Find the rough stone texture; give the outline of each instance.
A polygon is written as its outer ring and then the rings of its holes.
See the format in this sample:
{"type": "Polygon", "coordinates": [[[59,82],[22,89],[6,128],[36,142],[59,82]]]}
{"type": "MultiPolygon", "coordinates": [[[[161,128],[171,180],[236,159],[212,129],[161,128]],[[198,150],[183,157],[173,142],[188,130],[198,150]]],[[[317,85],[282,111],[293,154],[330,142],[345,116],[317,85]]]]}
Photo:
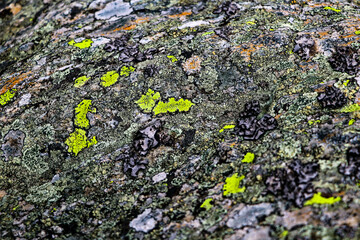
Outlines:
{"type": "Polygon", "coordinates": [[[359,44],[360,38],[359,1],[291,0],[256,0],[252,1],[150,0],[2,0],[0,7],[0,239],[268,239],[360,239],[360,190],[358,185],[360,176],[360,106],[359,44]],[[242,179],[239,184],[229,184],[235,193],[224,195],[224,184],[240,178],[229,178],[235,174],[242,179]],[[320,204],[308,204],[315,194],[321,195],[320,204]],[[242,161],[248,153],[255,156],[253,162],[242,161]],[[341,200],[330,205],[331,199],[341,200]]]}
{"type": "Polygon", "coordinates": [[[271,204],[265,203],[261,203],[263,204],[245,206],[245,207],[240,210],[237,210],[231,213],[230,214],[230,218],[227,222],[226,225],[231,228],[237,229],[241,228],[245,226],[255,226],[258,222],[258,218],[266,216],[273,212],[273,208],[271,204]]]}

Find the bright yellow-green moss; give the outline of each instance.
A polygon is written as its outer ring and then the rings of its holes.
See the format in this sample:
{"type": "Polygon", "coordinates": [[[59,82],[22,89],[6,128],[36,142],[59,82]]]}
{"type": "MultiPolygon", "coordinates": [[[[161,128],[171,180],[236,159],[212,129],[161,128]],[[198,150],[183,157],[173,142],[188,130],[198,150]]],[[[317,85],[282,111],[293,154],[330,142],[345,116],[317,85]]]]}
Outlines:
{"type": "Polygon", "coordinates": [[[77,154],[85,148],[89,147],[95,144],[97,144],[97,140],[96,140],[95,136],[89,141],[86,136],[86,132],[85,130],[76,128],[74,132],[70,134],[70,136],[66,139],[65,143],[68,147],[68,151],[74,153],[76,157],[77,155],[77,154]]]}
{"type": "Polygon", "coordinates": [[[221,133],[226,129],[231,129],[235,128],[235,125],[226,125],[220,130],[218,131],[221,133]]]}
{"type": "Polygon", "coordinates": [[[341,12],[341,10],[330,7],[324,7],[325,10],[331,10],[337,12],[341,12]]]}
{"type": "Polygon", "coordinates": [[[69,42],[68,43],[69,45],[77,47],[81,49],[88,48],[92,46],[90,45],[94,42],[90,39],[86,39],[78,43],[73,40],[72,40],[69,42]]]}
{"type": "Polygon", "coordinates": [[[249,152],[244,156],[244,160],[243,158],[242,162],[247,163],[252,163],[255,157],[255,155],[253,153],[249,152]]]}
{"type": "Polygon", "coordinates": [[[355,32],[356,35],[360,35],[360,30],[356,31],[355,32]]]}
{"type": "Polygon", "coordinates": [[[161,101],[160,101],[154,109],[153,111],[155,115],[163,113],[167,113],[167,103],[165,103],[161,101]]]}
{"type": "Polygon", "coordinates": [[[196,105],[189,100],[180,99],[177,104],[179,112],[190,111],[188,110],[192,107],[191,106],[196,105]]]}
{"type": "Polygon", "coordinates": [[[200,207],[203,208],[205,208],[207,210],[211,209],[213,206],[210,202],[214,199],[210,198],[208,199],[206,199],[200,207]]]}
{"type": "Polygon", "coordinates": [[[250,25],[255,25],[256,23],[252,21],[247,21],[249,22],[245,22],[250,25]]]}
{"type": "Polygon", "coordinates": [[[78,78],[75,80],[74,88],[75,87],[77,87],[78,88],[84,85],[85,85],[85,84],[90,78],[91,77],[82,76],[78,78]]]}
{"type": "Polygon", "coordinates": [[[175,101],[175,99],[171,97],[167,103],[160,101],[153,111],[155,115],[162,113],[173,112],[174,112],[177,110],[179,110],[179,112],[187,111],[191,108],[190,107],[194,105],[191,101],[182,99],[178,100],[180,101],[175,101]]]}
{"type": "Polygon", "coordinates": [[[305,202],[305,206],[309,205],[318,204],[332,204],[340,201],[341,199],[341,197],[335,197],[337,198],[332,197],[328,198],[325,198],[321,196],[321,192],[317,192],[319,193],[315,193],[311,199],[305,202]]]}
{"type": "Polygon", "coordinates": [[[175,62],[179,60],[174,56],[169,55],[169,56],[166,57],[170,59],[171,59],[172,62],[175,62]]]}
{"type": "Polygon", "coordinates": [[[286,230],[285,230],[280,234],[280,238],[285,238],[288,234],[289,232],[286,230]]]}
{"type": "Polygon", "coordinates": [[[224,181],[226,182],[223,187],[224,192],[223,193],[224,196],[226,196],[230,194],[238,193],[243,192],[245,191],[246,187],[239,188],[239,187],[241,180],[245,178],[245,176],[243,175],[239,177],[237,173],[236,173],[229,177],[224,181]]]}
{"type": "Polygon", "coordinates": [[[178,107],[178,102],[174,99],[176,98],[170,98],[167,104],[167,111],[172,112],[173,112],[177,111],[178,107]]]}
{"type": "Polygon", "coordinates": [[[349,126],[354,124],[356,120],[355,119],[351,119],[348,124],[349,126]]]}
{"type": "Polygon", "coordinates": [[[119,74],[115,71],[110,71],[108,72],[101,77],[101,85],[104,87],[108,87],[116,83],[119,77],[119,74]]]}
{"type": "Polygon", "coordinates": [[[74,124],[78,127],[87,129],[85,128],[88,128],[90,126],[89,121],[86,116],[88,112],[96,113],[96,108],[90,108],[91,104],[92,104],[92,100],[88,100],[84,99],[75,109],[75,119],[74,124]]]}
{"type": "Polygon", "coordinates": [[[321,123],[321,121],[319,120],[309,120],[308,123],[310,126],[317,123],[321,123]]]}
{"type": "Polygon", "coordinates": [[[215,33],[214,31],[208,31],[210,32],[206,32],[201,35],[204,36],[215,33]]]}
{"type": "Polygon", "coordinates": [[[155,106],[155,102],[160,98],[160,93],[158,92],[155,93],[152,89],[148,89],[148,92],[144,95],[142,95],[140,99],[134,102],[138,104],[140,108],[144,110],[144,112],[151,112],[152,108],[155,106]]]}
{"type": "Polygon", "coordinates": [[[359,111],[360,110],[360,106],[359,105],[355,103],[356,104],[354,104],[347,106],[346,106],[341,109],[340,108],[340,112],[346,113],[351,112],[359,111]]]}
{"type": "Polygon", "coordinates": [[[18,90],[14,89],[11,89],[7,91],[1,95],[0,96],[0,105],[4,105],[8,103],[15,95],[15,92],[18,90]]]}
{"type": "Polygon", "coordinates": [[[346,87],[347,86],[350,81],[351,80],[347,80],[342,84],[346,87]]]}
{"type": "Polygon", "coordinates": [[[129,76],[131,72],[134,72],[135,68],[131,66],[130,67],[124,66],[123,66],[120,71],[120,75],[123,76],[127,77],[129,76]]]}

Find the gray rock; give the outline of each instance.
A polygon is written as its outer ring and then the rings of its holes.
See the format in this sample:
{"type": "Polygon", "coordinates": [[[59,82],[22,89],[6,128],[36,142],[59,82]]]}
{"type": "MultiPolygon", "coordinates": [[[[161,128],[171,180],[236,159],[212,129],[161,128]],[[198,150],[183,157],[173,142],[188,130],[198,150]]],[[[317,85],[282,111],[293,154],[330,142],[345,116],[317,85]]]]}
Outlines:
{"type": "Polygon", "coordinates": [[[230,228],[238,229],[243,227],[246,226],[252,226],[258,223],[258,218],[264,216],[266,216],[272,213],[274,209],[273,208],[271,204],[267,203],[263,203],[256,205],[252,205],[246,206],[240,209],[236,209],[230,214],[230,218],[227,222],[226,225],[230,228]]]}
{"type": "Polygon", "coordinates": [[[152,179],[154,183],[160,182],[161,181],[165,179],[166,179],[167,175],[165,172],[162,172],[154,176],[153,177],[152,179]]]}
{"type": "Polygon", "coordinates": [[[138,217],[134,219],[130,222],[130,227],[134,228],[137,231],[141,231],[146,233],[150,231],[156,227],[157,221],[161,220],[162,216],[162,214],[160,210],[157,210],[153,211],[149,208],[150,209],[145,209],[145,210],[142,214],[138,215],[138,217]]]}
{"type": "Polygon", "coordinates": [[[243,240],[271,240],[272,238],[270,236],[270,228],[268,227],[262,227],[264,228],[257,229],[253,229],[248,232],[242,239],[243,240]]]}
{"type": "Polygon", "coordinates": [[[106,4],[105,8],[95,13],[95,18],[100,20],[109,19],[113,17],[119,17],[129,15],[133,10],[130,6],[130,4],[122,1],[123,0],[118,0],[116,1],[111,2],[107,4],[106,4]]]}
{"type": "Polygon", "coordinates": [[[5,135],[4,140],[4,142],[1,147],[1,149],[4,153],[7,162],[9,159],[9,157],[14,157],[21,156],[22,154],[22,149],[24,144],[25,134],[25,133],[19,130],[11,130],[5,135]]]}

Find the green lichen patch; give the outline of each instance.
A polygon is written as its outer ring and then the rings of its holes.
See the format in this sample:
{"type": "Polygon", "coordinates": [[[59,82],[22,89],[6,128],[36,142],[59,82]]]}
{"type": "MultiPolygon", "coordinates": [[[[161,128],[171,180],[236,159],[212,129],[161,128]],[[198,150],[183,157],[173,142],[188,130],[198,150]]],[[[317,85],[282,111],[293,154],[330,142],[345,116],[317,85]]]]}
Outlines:
{"type": "Polygon", "coordinates": [[[240,183],[243,178],[244,180],[245,176],[243,175],[242,174],[239,178],[237,172],[230,177],[226,178],[225,182],[226,182],[224,186],[223,187],[223,195],[226,196],[230,194],[240,193],[245,191],[246,187],[239,188],[240,183]]]}
{"type": "Polygon", "coordinates": [[[210,202],[214,199],[210,198],[208,199],[206,199],[200,207],[203,208],[205,208],[207,210],[211,209],[213,206],[210,202]]]}
{"type": "Polygon", "coordinates": [[[65,143],[68,147],[68,152],[75,154],[76,157],[80,151],[81,151],[85,148],[87,148],[98,143],[95,136],[89,141],[86,135],[86,131],[82,129],[76,128],[74,132],[70,134],[70,136],[66,139],[65,143]]]}
{"type": "Polygon", "coordinates": [[[359,105],[355,103],[355,104],[350,105],[346,106],[341,109],[340,108],[340,112],[346,113],[358,111],[360,110],[360,106],[359,105]]]}
{"type": "Polygon", "coordinates": [[[75,87],[77,87],[78,88],[83,86],[90,78],[91,77],[82,76],[78,78],[75,80],[74,88],[75,87]]]}
{"type": "Polygon", "coordinates": [[[235,125],[226,125],[221,129],[218,131],[221,133],[225,130],[231,129],[235,128],[235,125]]]}
{"type": "Polygon", "coordinates": [[[155,115],[163,113],[167,113],[167,103],[165,103],[161,101],[160,101],[154,109],[153,111],[155,115]]]}
{"type": "Polygon", "coordinates": [[[7,91],[1,95],[0,96],[0,105],[4,106],[5,105],[9,102],[10,102],[13,97],[14,97],[17,90],[15,89],[11,89],[7,91]]]}
{"type": "Polygon", "coordinates": [[[242,162],[247,163],[252,163],[255,158],[255,157],[254,153],[248,152],[244,157],[242,161],[242,162]]]}
{"type": "Polygon", "coordinates": [[[324,7],[324,10],[331,10],[338,13],[339,12],[341,12],[341,10],[330,7],[324,7]]]}
{"type": "Polygon", "coordinates": [[[179,61],[178,60],[175,56],[169,55],[166,57],[168,58],[173,62],[179,61]]]}
{"type": "Polygon", "coordinates": [[[333,204],[340,201],[341,199],[341,197],[339,197],[333,198],[335,197],[326,198],[321,196],[321,192],[317,192],[319,193],[315,193],[312,198],[304,203],[305,206],[309,205],[318,204],[333,204]]]}
{"type": "Polygon", "coordinates": [[[86,116],[88,112],[96,113],[96,108],[91,108],[92,100],[88,100],[86,99],[81,102],[78,105],[75,109],[75,117],[74,124],[78,127],[87,129],[90,125],[89,121],[86,116]]]}
{"type": "Polygon", "coordinates": [[[128,77],[132,71],[133,73],[135,69],[135,68],[131,66],[130,67],[124,66],[123,66],[120,71],[120,76],[123,76],[128,77]]]}
{"type": "Polygon", "coordinates": [[[71,46],[74,46],[79,48],[82,49],[91,47],[91,46],[93,42],[91,39],[84,39],[84,40],[80,42],[76,42],[73,40],[72,40],[67,43],[71,46]]]}
{"type": "Polygon", "coordinates": [[[169,112],[173,113],[177,111],[182,112],[189,111],[191,107],[191,106],[196,105],[189,100],[187,100],[181,99],[177,101],[173,98],[170,98],[168,102],[165,103],[165,102],[160,101],[154,109],[153,111],[155,115],[169,112]]]}
{"type": "Polygon", "coordinates": [[[146,94],[142,95],[140,99],[134,102],[138,104],[140,108],[144,110],[144,112],[151,112],[156,103],[156,101],[160,99],[160,93],[158,92],[155,93],[152,89],[148,89],[148,91],[146,94]]]}
{"type": "Polygon", "coordinates": [[[106,87],[108,87],[116,83],[119,77],[119,74],[115,71],[110,71],[108,72],[101,77],[101,86],[106,87]]]}

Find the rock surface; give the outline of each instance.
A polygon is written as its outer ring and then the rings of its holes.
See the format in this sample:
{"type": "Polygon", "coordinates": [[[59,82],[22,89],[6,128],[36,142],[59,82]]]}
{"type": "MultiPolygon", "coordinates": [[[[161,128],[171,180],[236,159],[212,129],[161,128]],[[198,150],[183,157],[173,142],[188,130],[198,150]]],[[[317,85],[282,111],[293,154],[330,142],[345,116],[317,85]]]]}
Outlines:
{"type": "Polygon", "coordinates": [[[360,239],[360,188],[360,92],[359,53],[360,30],[359,1],[291,0],[228,1],[224,0],[81,0],[2,0],[0,7],[0,239],[278,239],[360,239]]]}

